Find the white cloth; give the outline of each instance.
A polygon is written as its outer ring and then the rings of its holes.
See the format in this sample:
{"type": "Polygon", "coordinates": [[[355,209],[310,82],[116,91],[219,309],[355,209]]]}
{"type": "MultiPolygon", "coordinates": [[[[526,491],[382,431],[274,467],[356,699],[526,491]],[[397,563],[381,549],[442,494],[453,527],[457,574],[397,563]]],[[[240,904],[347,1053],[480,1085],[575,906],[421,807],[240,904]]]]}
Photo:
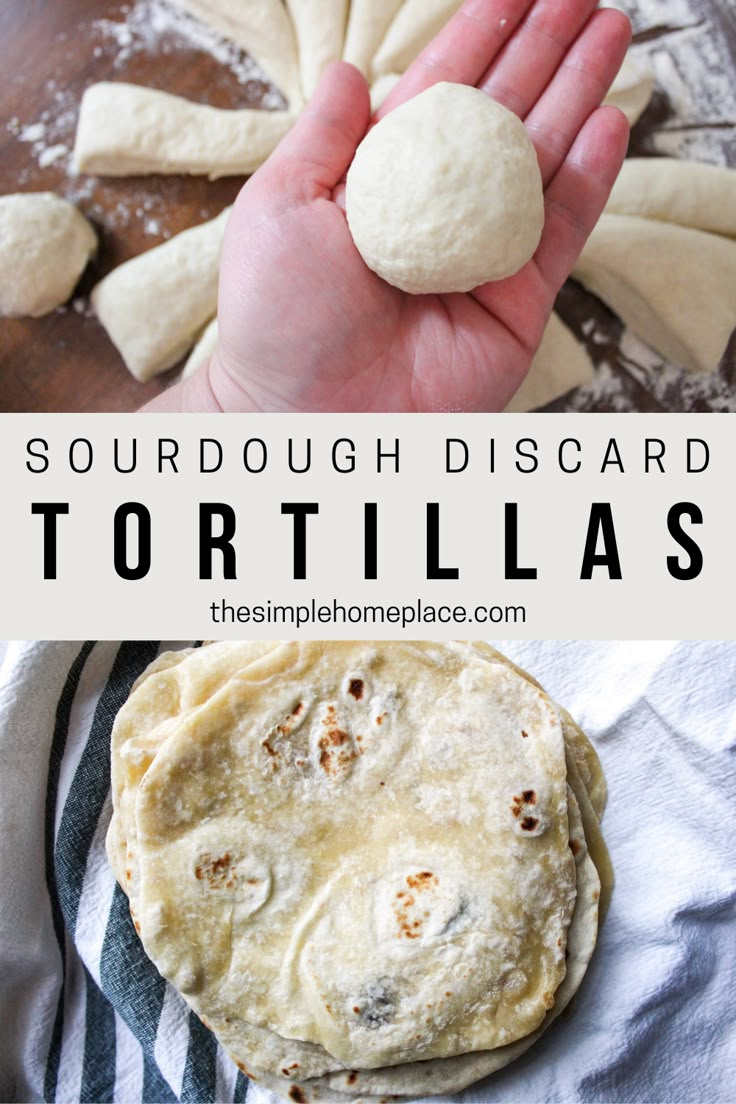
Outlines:
{"type": "MultiPolygon", "coordinates": [[[[736,1100],[736,829],[733,822],[736,791],[736,643],[541,643],[493,642],[533,674],[578,720],[601,754],[611,794],[603,826],[617,875],[613,900],[588,977],[570,1010],[520,1062],[463,1094],[466,1101],[527,1101],[726,1102],[736,1100]]],[[[107,1059],[111,1099],[128,1102],[155,1099],[242,1100],[245,1090],[228,1059],[206,1036],[167,987],[150,1023],[145,1008],[129,1007],[131,991],[150,1004],[134,941],[115,924],[115,889],[101,849],[110,806],[98,768],[116,702],[151,651],[138,653],[109,643],[96,646],[80,659],[80,644],[27,644],[8,647],[0,676],[0,1100],[48,1099],[50,1083],[58,1100],[93,1099],[90,1086],[103,1086],[107,1059]],[[52,879],[59,885],[66,931],[64,963],[55,931],[45,863],[50,830],[54,835],[52,879]],[[77,860],[65,841],[85,818],[96,791],[100,818],[77,860]],[[58,1072],[49,1080],[49,1054],[63,978],[65,991],[58,1072]],[[98,1057],[90,1022],[106,1016],[114,1028],[114,1046],[98,1057]],[[64,723],[67,734],[59,762],[50,768],[64,723]],[[118,950],[126,965],[121,977],[114,977],[118,950]],[[195,1061],[198,1051],[208,1051],[207,1061],[195,1061]]],[[[274,1100],[256,1085],[247,1089],[250,1104],[274,1100]]]]}

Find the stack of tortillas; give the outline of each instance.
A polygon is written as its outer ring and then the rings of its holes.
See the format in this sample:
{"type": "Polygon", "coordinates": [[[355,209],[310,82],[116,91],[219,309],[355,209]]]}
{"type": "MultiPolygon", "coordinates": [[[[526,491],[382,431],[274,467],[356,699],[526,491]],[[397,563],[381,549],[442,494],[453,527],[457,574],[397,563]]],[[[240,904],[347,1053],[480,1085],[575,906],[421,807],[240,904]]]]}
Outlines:
{"type": "Polygon", "coordinates": [[[160,657],[143,676],[116,720],[112,743],[113,816],[108,837],[109,855],[147,953],[249,1076],[296,1102],[454,1092],[510,1063],[532,1044],[571,1000],[586,971],[613,878],[599,826],[607,792],[598,757],[579,727],[528,677],[486,644],[349,643],[223,643],[160,657]]]}

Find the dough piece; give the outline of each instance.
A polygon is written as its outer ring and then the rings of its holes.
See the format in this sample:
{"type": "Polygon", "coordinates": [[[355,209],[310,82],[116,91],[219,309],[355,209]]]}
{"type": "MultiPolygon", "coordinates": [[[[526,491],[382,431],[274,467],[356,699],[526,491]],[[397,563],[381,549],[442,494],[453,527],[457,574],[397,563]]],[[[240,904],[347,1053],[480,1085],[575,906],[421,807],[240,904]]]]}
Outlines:
{"type": "Polygon", "coordinates": [[[625,60],[621,69],[604,101],[605,104],[618,107],[627,117],[632,127],[636,124],[650,103],[656,82],[654,74],[643,67],[629,56],[625,60]]]}
{"type": "Polygon", "coordinates": [[[293,28],[281,0],[173,0],[180,6],[216,31],[232,41],[254,58],[265,73],[285,96],[294,112],[301,106],[301,91],[296,41],[293,28]]]}
{"type": "Polygon", "coordinates": [[[302,95],[305,101],[311,99],[327,65],[342,58],[349,4],[348,0],[285,0],[292,19],[297,36],[302,95]]]}
{"type": "Polygon", "coordinates": [[[191,353],[185,365],[181,376],[182,380],[189,378],[212,357],[218,344],[219,332],[218,319],[214,318],[205,329],[191,353]]]}
{"type": "Polygon", "coordinates": [[[462,85],[439,83],[389,114],[371,130],[359,148],[347,178],[346,208],[349,225],[357,246],[368,267],[395,286],[413,294],[466,292],[489,281],[511,277],[531,259],[539,243],[544,223],[544,203],[541,176],[534,148],[519,118],[479,90],[462,85]]]}
{"type": "Polygon", "coordinates": [[[575,388],[591,381],[594,377],[594,366],[586,350],[557,315],[553,313],[548,324],[541,345],[524,382],[506,409],[510,413],[532,411],[544,406],[575,388]]]}
{"type": "Polygon", "coordinates": [[[357,67],[364,75],[368,76],[375,53],[392,21],[404,0],[351,0],[350,11],[347,27],[343,59],[357,67]]]}
{"type": "Polygon", "coordinates": [[[173,366],[194,342],[198,334],[217,309],[219,265],[223,239],[230,207],[217,218],[187,231],[116,268],[96,286],[92,294],[92,302],[99,318],[132,374],[143,382],[173,366]]]}
{"type": "Polygon", "coordinates": [[[398,83],[401,78],[401,74],[391,73],[379,77],[372,83],[370,92],[371,98],[371,109],[373,114],[377,113],[398,83]]]}
{"type": "Polygon", "coordinates": [[[464,0],[405,0],[388,30],[373,60],[371,72],[374,77],[394,72],[404,72],[459,9],[464,0]]]}
{"type": "Polygon", "coordinates": [[[267,158],[294,123],[296,117],[290,113],[246,109],[223,110],[191,102],[181,97],[137,85],[103,82],[89,87],[82,98],[74,151],[75,166],[81,172],[112,176],[140,175],[153,173],[207,175],[212,179],[230,175],[246,175],[255,171],[267,158]]]}
{"type": "Polygon", "coordinates": [[[736,325],[736,242],[714,235],[672,224],[620,215],[604,214],[573,271],[573,276],[608,305],[632,331],[667,360],[694,372],[709,372],[716,369],[736,325]]]}
{"type": "Polygon", "coordinates": [[[736,239],[736,170],[715,165],[667,158],[633,158],[625,161],[606,209],[608,213],[629,215],[669,222],[736,239]]]}
{"type": "Polygon", "coordinates": [[[0,196],[0,317],[37,317],[47,314],[68,300],[97,245],[96,235],[90,224],[72,204],[53,193],[26,193],[0,196]]]}

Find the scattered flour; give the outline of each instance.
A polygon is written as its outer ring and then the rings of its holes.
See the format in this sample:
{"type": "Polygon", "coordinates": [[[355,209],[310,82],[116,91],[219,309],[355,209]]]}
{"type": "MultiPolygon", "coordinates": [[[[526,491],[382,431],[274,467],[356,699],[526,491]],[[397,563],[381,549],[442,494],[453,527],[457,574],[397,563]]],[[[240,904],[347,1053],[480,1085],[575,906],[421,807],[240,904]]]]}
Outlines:
{"type": "MultiPolygon", "coordinates": [[[[271,88],[261,69],[235,45],[222,38],[182,10],[164,0],[140,0],[134,5],[120,5],[120,20],[106,18],[93,21],[90,26],[93,57],[111,56],[116,69],[124,70],[126,63],[136,54],[145,52],[154,56],[180,49],[199,50],[209,54],[221,65],[230,70],[240,84],[259,82],[265,87],[262,105],[265,109],[281,109],[286,105],[280,94],[271,88]]],[[[78,112],[78,94],[59,86],[61,81],[51,79],[45,84],[49,105],[36,120],[24,124],[15,116],[5,126],[18,140],[31,145],[33,156],[41,170],[53,165],[63,168],[72,178],[75,174],[71,155],[78,112]]],[[[58,36],[60,41],[68,37],[63,33],[58,36]]]]}
{"type": "MultiPolygon", "coordinates": [[[[115,68],[123,68],[132,56],[141,52],[153,54],[168,54],[177,48],[195,49],[209,54],[232,73],[241,84],[256,81],[268,86],[268,79],[255,61],[244,53],[233,43],[228,41],[181,9],[162,0],[140,0],[133,6],[124,6],[119,9],[124,20],[98,19],[92,25],[93,36],[100,40],[95,47],[101,54],[113,49],[115,68]]],[[[285,102],[279,93],[268,89],[262,107],[277,109],[285,107],[285,102]]]]}
{"type": "Polygon", "coordinates": [[[44,168],[69,154],[69,149],[67,145],[61,143],[56,145],[46,147],[39,153],[38,160],[39,167],[44,168]]]}
{"type": "Polygon", "coordinates": [[[95,312],[90,303],[86,298],[78,297],[72,301],[71,306],[75,313],[80,316],[86,318],[95,318],[95,312]]]}
{"type": "MultiPolygon", "coordinates": [[[[663,155],[736,167],[736,84],[733,57],[725,35],[713,32],[712,5],[706,0],[623,0],[602,6],[622,8],[633,21],[635,36],[632,52],[639,64],[651,70],[657,79],[653,103],[632,135],[632,151],[637,155],[663,155]]],[[[554,408],[578,411],[602,410],[625,411],[638,409],[736,411],[736,341],[717,372],[707,375],[691,375],[666,362],[628,330],[616,337],[618,323],[602,308],[590,305],[591,297],[568,285],[562,297],[571,319],[577,319],[577,332],[597,364],[596,379],[554,408]]]]}
{"type": "Polygon", "coordinates": [[[40,118],[33,122],[23,125],[17,117],[12,118],[7,124],[8,131],[16,136],[18,141],[31,145],[31,152],[40,169],[44,169],[52,165],[59,165],[67,172],[71,172],[71,160],[70,153],[73,140],[78,108],[76,95],[68,91],[58,89],[56,80],[48,80],[45,86],[50,106],[42,112],[40,118]]]}
{"type": "Polygon", "coordinates": [[[18,135],[19,141],[30,143],[39,143],[44,141],[46,133],[46,126],[42,121],[22,127],[18,135]]]}
{"type": "MultiPolygon", "coordinates": [[[[23,120],[13,116],[6,124],[6,130],[28,146],[38,169],[22,169],[18,175],[18,186],[51,187],[82,208],[98,226],[111,233],[124,232],[127,227],[138,224],[146,236],[166,240],[172,236],[167,224],[171,208],[176,206],[178,182],[172,177],[167,183],[166,192],[152,191],[145,180],[108,181],[77,173],[72,157],[79,103],[79,90],[68,90],[59,74],[45,83],[47,106],[35,120],[23,120]],[[38,179],[38,170],[55,173],[48,180],[38,179]]],[[[285,106],[281,96],[270,88],[258,65],[233,44],[223,39],[176,6],[160,0],[137,0],[136,4],[124,4],[118,7],[112,18],[94,20],[81,32],[90,39],[90,53],[97,58],[109,58],[124,80],[126,63],[136,55],[145,52],[154,57],[177,50],[198,50],[209,54],[221,65],[230,71],[239,83],[257,82],[263,85],[263,107],[277,109],[285,106]]],[[[202,219],[211,218],[211,212],[203,208],[202,219]]],[[[58,40],[64,41],[68,35],[61,33],[58,40]]]]}
{"type": "Polygon", "coordinates": [[[725,43],[708,36],[702,23],[679,31],[673,31],[639,48],[639,56],[646,54],[657,81],[657,88],[666,98],[669,110],[668,117],[652,131],[648,144],[651,152],[669,156],[736,165],[736,83],[725,43]]]}

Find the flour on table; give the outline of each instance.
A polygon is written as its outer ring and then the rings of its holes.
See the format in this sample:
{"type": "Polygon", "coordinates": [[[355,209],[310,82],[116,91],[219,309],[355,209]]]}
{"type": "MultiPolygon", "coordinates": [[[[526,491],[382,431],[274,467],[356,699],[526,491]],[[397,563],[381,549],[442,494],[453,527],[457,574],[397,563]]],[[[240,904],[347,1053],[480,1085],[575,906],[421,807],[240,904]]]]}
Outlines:
{"type": "Polygon", "coordinates": [[[52,146],[48,146],[39,153],[38,159],[39,167],[44,168],[53,163],[68,155],[70,149],[66,144],[60,143],[52,146]]]}
{"type": "MultiPolygon", "coordinates": [[[[71,301],[71,306],[75,313],[81,317],[91,319],[96,317],[93,309],[88,299],[82,297],[78,297],[71,301]]],[[[67,309],[63,307],[58,309],[62,311],[67,309]]]]}
{"type": "MultiPolygon", "coordinates": [[[[178,48],[197,50],[207,53],[234,75],[241,85],[255,80],[268,86],[268,79],[256,62],[237,47],[182,10],[161,0],[140,0],[134,5],[119,8],[124,20],[100,19],[92,23],[92,34],[101,53],[113,52],[115,69],[123,68],[133,55],[143,52],[155,55],[169,54],[178,48]]],[[[285,104],[280,94],[270,87],[262,104],[265,109],[283,108],[285,104]]]]}
{"type": "MultiPolygon", "coordinates": [[[[736,60],[724,31],[714,23],[714,3],[707,0],[621,0],[601,6],[620,8],[632,19],[635,34],[631,55],[635,62],[656,76],[654,99],[633,133],[631,151],[634,156],[666,156],[736,167],[736,84],[733,77],[736,60]]],[[[554,409],[628,411],[633,409],[736,411],[736,340],[716,372],[695,378],[668,365],[632,333],[623,330],[617,319],[572,283],[562,292],[563,316],[585,343],[597,366],[595,381],[581,388],[564,405],[556,404],[554,409]]]]}
{"type": "Polygon", "coordinates": [[[32,143],[43,142],[46,132],[46,128],[44,122],[39,122],[22,127],[18,135],[19,141],[32,143]]]}
{"type": "MultiPolygon", "coordinates": [[[[6,124],[6,128],[20,142],[30,145],[32,155],[41,170],[53,165],[63,168],[68,174],[71,170],[70,155],[77,115],[77,98],[74,94],[58,88],[56,81],[51,80],[46,83],[46,90],[51,105],[43,111],[38,119],[23,123],[15,116],[6,124]]],[[[73,199],[63,188],[66,198],[73,199]]]]}
{"type": "Polygon", "coordinates": [[[628,0],[618,6],[623,8],[632,19],[635,34],[634,57],[650,67],[655,73],[660,100],[665,99],[664,118],[657,118],[645,137],[640,151],[723,164],[736,165],[736,93],[733,73],[735,61],[724,33],[713,34],[711,14],[702,0],[669,0],[665,6],[658,0],[628,0]]]}
{"type": "Polygon", "coordinates": [[[624,330],[616,354],[611,354],[611,333],[603,329],[598,319],[589,318],[580,327],[585,334],[587,348],[592,351],[597,373],[593,381],[577,389],[566,403],[555,408],[578,412],[606,410],[617,413],[632,411],[632,389],[651,395],[661,410],[673,410],[673,395],[677,396],[675,409],[720,412],[736,412],[736,395],[727,368],[706,375],[690,376],[669,365],[630,330],[624,330]]]}

